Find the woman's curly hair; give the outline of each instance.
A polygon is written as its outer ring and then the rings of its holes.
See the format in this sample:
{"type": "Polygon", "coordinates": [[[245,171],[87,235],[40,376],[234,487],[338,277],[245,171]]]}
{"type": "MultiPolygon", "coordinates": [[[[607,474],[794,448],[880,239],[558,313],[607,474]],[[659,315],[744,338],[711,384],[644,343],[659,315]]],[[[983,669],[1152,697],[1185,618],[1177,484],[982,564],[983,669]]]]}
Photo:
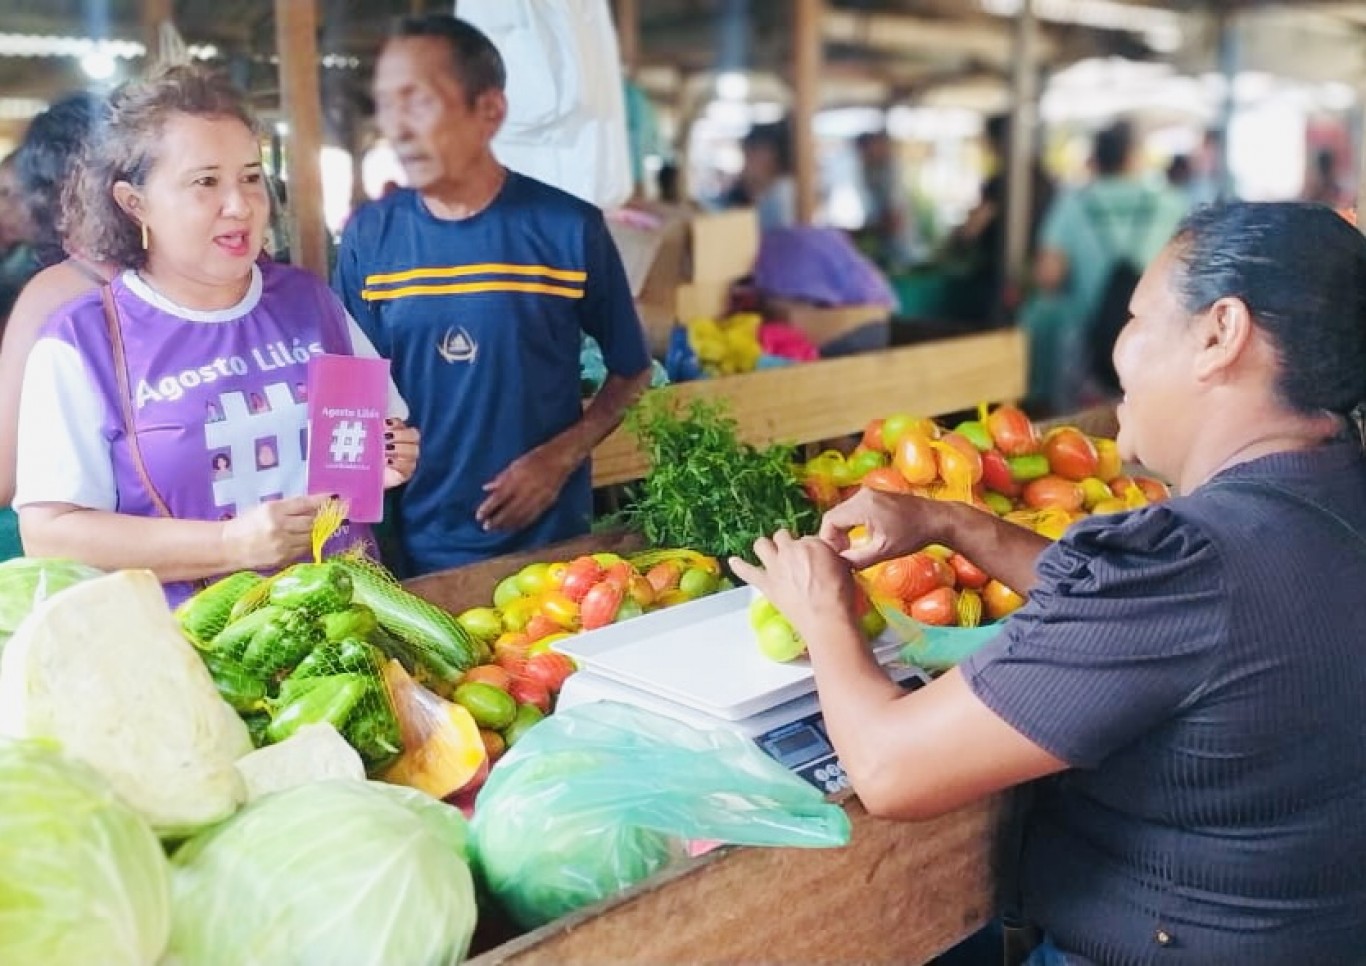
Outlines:
{"type": "Polygon", "coordinates": [[[124,84],[111,96],[106,119],[89,140],[74,176],[63,194],[63,232],[71,248],[89,258],[137,270],[145,265],[148,256],[141,243],[141,225],[118,205],[112,189],[121,180],[141,189],[159,159],[157,150],[169,121],[176,115],[237,119],[255,133],[259,129],[242,93],[221,75],[198,65],[175,65],[159,71],[145,79],[124,84]]]}

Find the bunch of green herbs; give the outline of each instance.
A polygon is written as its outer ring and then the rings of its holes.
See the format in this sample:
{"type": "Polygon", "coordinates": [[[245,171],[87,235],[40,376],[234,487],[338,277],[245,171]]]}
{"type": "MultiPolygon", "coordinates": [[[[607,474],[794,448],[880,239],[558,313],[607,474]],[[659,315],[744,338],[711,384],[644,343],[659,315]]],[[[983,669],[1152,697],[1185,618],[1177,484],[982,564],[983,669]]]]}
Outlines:
{"type": "Polygon", "coordinates": [[[618,519],[643,534],[653,547],[689,547],[724,559],[732,555],[752,561],[754,541],[784,528],[798,536],[816,532],[820,517],[802,489],[794,464],[793,447],[775,444],[760,448],[741,441],[724,402],[695,400],[681,407],[663,394],[649,393],[627,416],[626,424],[648,457],[650,467],[642,481],[628,489],[628,502],[618,519]]]}

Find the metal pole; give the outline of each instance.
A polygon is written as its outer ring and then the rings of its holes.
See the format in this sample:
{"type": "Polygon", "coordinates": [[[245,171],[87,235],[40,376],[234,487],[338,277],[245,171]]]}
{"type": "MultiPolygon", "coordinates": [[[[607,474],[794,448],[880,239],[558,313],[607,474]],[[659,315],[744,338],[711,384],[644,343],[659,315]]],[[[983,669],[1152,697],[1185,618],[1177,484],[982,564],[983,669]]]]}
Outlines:
{"type": "Polygon", "coordinates": [[[1030,269],[1029,262],[1033,179],[1032,175],[1038,94],[1037,52],[1038,28],[1032,0],[1024,0],[1016,17],[1013,64],[1013,106],[1010,130],[1007,175],[1006,245],[1005,260],[1008,284],[1018,284],[1026,278],[1030,269]]]}

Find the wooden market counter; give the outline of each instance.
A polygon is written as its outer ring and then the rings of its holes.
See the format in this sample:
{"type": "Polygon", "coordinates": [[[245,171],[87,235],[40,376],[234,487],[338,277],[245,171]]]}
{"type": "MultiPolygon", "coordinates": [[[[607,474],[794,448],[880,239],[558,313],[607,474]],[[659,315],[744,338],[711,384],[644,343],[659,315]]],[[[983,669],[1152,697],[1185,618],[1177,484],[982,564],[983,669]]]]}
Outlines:
{"type": "MultiPolygon", "coordinates": [[[[675,866],[622,895],[521,936],[486,915],[476,936],[473,962],[485,966],[504,963],[557,965],[618,963],[924,963],[986,923],[997,909],[995,885],[1001,878],[1006,797],[1002,795],[922,824],[892,822],[869,816],[855,797],[844,800],[854,830],[845,849],[726,848],[675,866]]],[[[488,603],[498,581],[534,560],[567,559],[592,551],[632,552],[643,547],[637,534],[616,533],[589,536],[526,554],[513,555],[409,581],[408,589],[453,612],[488,603]]]]}

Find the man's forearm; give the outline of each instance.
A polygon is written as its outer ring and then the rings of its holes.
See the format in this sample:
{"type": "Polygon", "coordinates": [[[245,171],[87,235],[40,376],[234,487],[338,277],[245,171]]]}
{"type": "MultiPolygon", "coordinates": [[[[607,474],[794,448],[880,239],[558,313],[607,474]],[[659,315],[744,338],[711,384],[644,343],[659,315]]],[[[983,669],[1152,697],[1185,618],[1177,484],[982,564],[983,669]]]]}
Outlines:
{"type": "Polygon", "coordinates": [[[591,456],[592,450],[620,424],[630,406],[636,402],[649,384],[651,370],[647,368],[634,376],[609,375],[601,388],[585,410],[579,421],[559,435],[554,441],[567,455],[572,467],[576,467],[591,456]]]}

